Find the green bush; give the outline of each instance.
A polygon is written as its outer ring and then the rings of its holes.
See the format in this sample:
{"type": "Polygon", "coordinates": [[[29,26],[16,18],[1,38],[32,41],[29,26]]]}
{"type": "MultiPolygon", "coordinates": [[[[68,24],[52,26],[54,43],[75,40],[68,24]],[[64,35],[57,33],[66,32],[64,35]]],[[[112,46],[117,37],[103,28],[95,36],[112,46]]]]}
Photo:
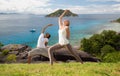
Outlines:
{"type": "Polygon", "coordinates": [[[116,21],[120,23],[120,18],[116,20],[116,21]]]}
{"type": "Polygon", "coordinates": [[[0,41],[0,49],[3,45],[4,46],[0,41]]]}
{"type": "Polygon", "coordinates": [[[103,56],[109,53],[117,51],[120,51],[120,34],[117,33],[117,32],[110,30],[104,30],[103,32],[99,34],[95,34],[89,38],[87,40],[86,38],[82,39],[80,44],[82,45],[79,47],[83,48],[81,49],[93,55],[101,57],[102,60],[103,56]]]}
{"type": "Polygon", "coordinates": [[[9,50],[3,50],[2,53],[3,56],[7,55],[9,52],[9,50]]]}
{"type": "Polygon", "coordinates": [[[91,49],[91,45],[90,45],[91,44],[91,41],[89,40],[84,38],[81,42],[82,45],[81,45],[82,50],[86,51],[87,52],[91,53],[91,51],[89,51],[91,49]],[[82,47],[83,47],[83,48],[82,47]],[[89,49],[89,50],[88,49],[89,49]]]}
{"type": "Polygon", "coordinates": [[[111,53],[108,53],[108,54],[104,56],[103,61],[106,62],[120,62],[120,52],[115,52],[111,53]]]}
{"type": "Polygon", "coordinates": [[[105,45],[102,49],[101,47],[101,55],[103,58],[106,54],[111,53],[117,51],[114,49],[115,48],[109,45],[105,45]]]}
{"type": "Polygon", "coordinates": [[[15,54],[11,54],[7,56],[6,61],[9,62],[16,62],[16,55],[15,54]]]}

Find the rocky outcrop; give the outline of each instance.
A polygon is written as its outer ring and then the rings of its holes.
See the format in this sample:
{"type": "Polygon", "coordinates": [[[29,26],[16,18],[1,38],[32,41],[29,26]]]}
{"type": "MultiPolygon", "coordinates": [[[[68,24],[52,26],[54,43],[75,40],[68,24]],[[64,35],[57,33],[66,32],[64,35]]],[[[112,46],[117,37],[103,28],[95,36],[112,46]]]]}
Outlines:
{"type": "Polygon", "coordinates": [[[10,44],[5,46],[4,46],[0,49],[3,50],[15,51],[22,52],[32,50],[30,49],[32,48],[27,45],[17,44],[10,44]]]}
{"type": "MultiPolygon", "coordinates": [[[[63,62],[71,61],[71,60],[75,60],[75,59],[71,53],[69,53],[69,51],[67,50],[68,49],[62,48],[63,49],[55,50],[55,52],[54,52],[54,56],[56,60],[58,60],[58,61],[63,61],[63,62]]],[[[83,61],[98,62],[100,61],[100,59],[98,59],[99,58],[94,57],[86,52],[78,50],[79,47],[74,46],[73,49],[79,55],[83,61]]],[[[49,60],[48,55],[46,55],[47,54],[47,51],[44,51],[44,54],[42,52],[41,55],[37,55],[33,57],[33,61],[48,61],[49,60]],[[46,53],[46,54],[45,53],[46,53]],[[44,54],[45,54],[45,55],[44,54]]]]}
{"type": "MultiPolygon", "coordinates": [[[[16,56],[16,62],[22,63],[20,62],[25,63],[27,62],[27,55],[28,53],[32,48],[26,45],[16,44],[10,44],[8,45],[4,46],[0,49],[2,50],[0,53],[0,61],[1,63],[5,63],[6,61],[5,60],[9,54],[15,54],[16,56]],[[2,53],[3,50],[9,50],[9,53],[8,54],[3,56],[2,53]]],[[[56,50],[55,49],[54,56],[56,60],[66,62],[71,60],[75,60],[75,59],[67,49],[63,48],[62,49],[56,50]]],[[[74,45],[73,49],[82,59],[83,61],[87,61],[96,62],[100,61],[98,58],[94,57],[91,55],[83,51],[78,50],[78,47],[75,47],[74,45]]],[[[32,58],[32,62],[37,61],[49,61],[48,54],[47,50],[46,52],[45,50],[44,53],[42,51],[40,55],[33,56],[32,58]]]]}
{"type": "MultiPolygon", "coordinates": [[[[66,61],[69,60],[75,60],[75,59],[71,53],[69,53],[69,51],[63,48],[63,49],[58,50],[55,52],[54,53],[55,58],[58,60],[66,61]]],[[[79,58],[80,56],[82,60],[85,61],[97,62],[101,60],[99,59],[95,57],[94,57],[86,52],[78,50],[75,48],[73,48],[75,52],[79,55],[79,58]]]]}
{"type": "Polygon", "coordinates": [[[26,45],[18,44],[8,44],[10,45],[6,45],[1,48],[0,55],[0,62],[3,63],[1,62],[6,62],[7,55],[8,57],[11,53],[12,54],[16,55],[16,62],[22,59],[27,59],[27,55],[28,51],[30,51],[32,48],[26,45]],[[8,54],[3,54],[5,50],[8,50],[8,54]]]}

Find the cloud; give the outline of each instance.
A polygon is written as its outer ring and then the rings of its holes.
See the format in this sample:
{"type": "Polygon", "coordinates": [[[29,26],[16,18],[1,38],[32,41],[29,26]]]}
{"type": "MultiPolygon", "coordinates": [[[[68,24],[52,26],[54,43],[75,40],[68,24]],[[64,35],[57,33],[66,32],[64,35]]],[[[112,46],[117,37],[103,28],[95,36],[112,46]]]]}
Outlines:
{"type": "Polygon", "coordinates": [[[88,0],[86,1],[95,2],[107,2],[111,1],[116,2],[120,2],[120,0],[88,0]]]}
{"type": "MultiPolygon", "coordinates": [[[[52,12],[58,9],[70,9],[72,12],[80,14],[95,14],[110,13],[120,13],[120,4],[107,5],[103,4],[105,5],[99,4],[100,5],[95,4],[91,4],[80,6],[82,5],[74,5],[70,4],[72,5],[55,4],[54,5],[51,1],[53,0],[0,0],[0,12],[11,13],[19,13],[34,14],[47,14],[52,12]]],[[[101,0],[104,1],[113,1],[120,2],[120,0],[101,0]]],[[[101,1],[99,0],[87,0],[90,1],[101,1]]]]}
{"type": "Polygon", "coordinates": [[[5,12],[10,12],[25,13],[42,13],[40,14],[51,11],[51,9],[49,8],[45,8],[51,5],[49,2],[51,0],[0,0],[0,11],[5,12]]]}
{"type": "Polygon", "coordinates": [[[109,14],[116,14],[114,13],[119,14],[120,12],[120,4],[108,5],[97,5],[93,4],[95,5],[83,6],[69,6],[65,9],[69,9],[75,13],[82,14],[106,14],[104,13],[109,14]]]}

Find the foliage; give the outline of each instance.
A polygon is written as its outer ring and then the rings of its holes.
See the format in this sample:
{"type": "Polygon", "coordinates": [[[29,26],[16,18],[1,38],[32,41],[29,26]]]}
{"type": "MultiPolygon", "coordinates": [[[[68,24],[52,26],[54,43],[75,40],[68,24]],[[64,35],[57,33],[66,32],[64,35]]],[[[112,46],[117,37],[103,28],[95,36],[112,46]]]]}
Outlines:
{"type": "Polygon", "coordinates": [[[3,50],[2,53],[3,56],[8,55],[9,51],[10,50],[3,50]]]}
{"type": "Polygon", "coordinates": [[[35,64],[37,63],[31,64],[0,64],[0,75],[3,76],[119,76],[120,74],[120,67],[119,69],[120,63],[89,63],[87,62],[83,64],[72,62],[70,63],[56,63],[52,66],[51,66],[47,63],[39,63],[35,64]]]}
{"type": "Polygon", "coordinates": [[[105,45],[102,49],[101,47],[101,55],[103,58],[106,54],[111,53],[116,51],[113,47],[109,45],[105,45]]]}
{"type": "Polygon", "coordinates": [[[119,22],[120,24],[120,18],[115,21],[118,22],[119,22]]]}
{"type": "Polygon", "coordinates": [[[9,62],[16,62],[16,55],[15,54],[11,54],[7,56],[6,61],[9,62]]]}
{"type": "Polygon", "coordinates": [[[105,30],[100,34],[95,34],[91,37],[88,39],[84,38],[83,40],[82,38],[81,44],[81,48],[85,51],[93,55],[94,55],[98,56],[103,57],[103,55],[107,54],[107,53],[115,51],[119,51],[120,49],[120,34],[118,34],[114,31],[110,30],[105,30]]]}
{"type": "MultiPolygon", "coordinates": [[[[50,14],[46,15],[46,17],[58,17],[65,11],[61,9],[58,10],[50,14]]],[[[73,13],[70,11],[66,13],[65,16],[78,16],[78,15],[73,13]]]]}
{"type": "Polygon", "coordinates": [[[3,45],[4,46],[0,41],[0,49],[3,45]]]}
{"type": "Polygon", "coordinates": [[[119,62],[120,60],[120,52],[111,52],[113,53],[108,53],[108,54],[104,56],[103,60],[106,62],[119,62]]]}

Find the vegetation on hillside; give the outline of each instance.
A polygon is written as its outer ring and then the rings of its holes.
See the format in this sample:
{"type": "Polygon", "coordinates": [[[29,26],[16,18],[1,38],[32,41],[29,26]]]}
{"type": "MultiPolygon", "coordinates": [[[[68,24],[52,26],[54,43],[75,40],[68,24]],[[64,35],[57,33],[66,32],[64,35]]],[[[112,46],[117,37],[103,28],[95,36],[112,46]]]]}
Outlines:
{"type": "Polygon", "coordinates": [[[117,32],[110,30],[106,31],[104,31],[100,34],[95,34],[91,37],[88,39],[85,38],[81,40],[81,49],[93,55],[100,57],[101,59],[106,61],[107,62],[115,62],[120,61],[120,34],[117,33],[117,32]],[[112,56],[114,52],[115,53],[116,51],[116,55],[113,55],[118,57],[114,57],[112,56]],[[113,61],[116,60],[118,61],[113,61]],[[117,59],[114,59],[115,58],[117,59]],[[110,59],[112,60],[109,60],[110,59]]]}
{"type": "MultiPolygon", "coordinates": [[[[60,9],[56,11],[45,16],[48,17],[58,17],[65,11],[61,9],[60,9]]],[[[73,13],[69,10],[69,11],[64,15],[68,17],[69,16],[79,16],[77,14],[73,13]]]]}
{"type": "Polygon", "coordinates": [[[120,24],[120,18],[115,21],[118,22],[119,22],[120,24]]]}
{"type": "Polygon", "coordinates": [[[117,19],[110,22],[115,22],[120,23],[120,18],[117,19]]]}
{"type": "Polygon", "coordinates": [[[0,76],[119,76],[120,74],[120,67],[119,69],[120,63],[86,63],[82,64],[73,62],[70,63],[56,63],[52,66],[51,67],[48,63],[32,64],[0,64],[0,76]]]}

